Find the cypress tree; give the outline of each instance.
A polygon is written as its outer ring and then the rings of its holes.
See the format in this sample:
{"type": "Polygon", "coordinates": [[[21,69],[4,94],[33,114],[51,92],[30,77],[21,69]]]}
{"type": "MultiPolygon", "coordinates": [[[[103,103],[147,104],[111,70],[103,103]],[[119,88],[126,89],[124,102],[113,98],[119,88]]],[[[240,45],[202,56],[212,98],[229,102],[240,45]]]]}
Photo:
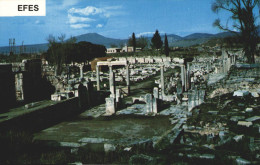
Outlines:
{"type": "Polygon", "coordinates": [[[136,42],[135,33],[133,33],[132,36],[132,45],[135,53],[136,49],[136,42]]]}
{"type": "Polygon", "coordinates": [[[165,35],[164,48],[164,52],[166,56],[169,56],[169,50],[168,41],[166,33],[165,35]]]}
{"type": "Polygon", "coordinates": [[[151,45],[152,48],[156,49],[160,49],[162,47],[163,43],[161,39],[161,37],[157,29],[155,33],[156,34],[154,34],[152,39],[151,40],[152,44],[151,45]]]}

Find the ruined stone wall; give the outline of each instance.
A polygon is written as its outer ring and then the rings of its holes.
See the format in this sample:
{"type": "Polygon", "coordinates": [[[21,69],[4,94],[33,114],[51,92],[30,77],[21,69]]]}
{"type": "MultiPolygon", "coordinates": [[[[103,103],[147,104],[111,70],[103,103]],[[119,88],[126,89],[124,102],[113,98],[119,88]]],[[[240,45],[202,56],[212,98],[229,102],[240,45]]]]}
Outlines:
{"type": "Polygon", "coordinates": [[[25,114],[15,118],[11,119],[5,121],[0,123],[0,130],[8,130],[12,129],[17,130],[38,131],[44,129],[60,122],[66,119],[68,119],[77,114],[80,112],[79,103],[79,101],[77,97],[73,98],[58,102],[54,102],[50,105],[51,104],[47,104],[42,106],[34,107],[30,107],[34,109],[33,112],[29,113],[25,113],[25,114]]]}
{"type": "Polygon", "coordinates": [[[12,65],[10,64],[0,64],[0,114],[3,110],[4,111],[14,104],[15,102],[15,84],[14,75],[12,72],[12,65]]]}

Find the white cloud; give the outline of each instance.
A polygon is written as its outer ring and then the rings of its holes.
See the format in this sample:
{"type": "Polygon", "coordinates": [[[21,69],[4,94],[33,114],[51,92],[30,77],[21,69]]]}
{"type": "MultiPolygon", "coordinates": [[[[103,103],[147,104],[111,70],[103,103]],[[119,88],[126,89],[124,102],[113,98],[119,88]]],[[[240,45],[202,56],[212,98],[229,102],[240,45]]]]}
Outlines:
{"type": "Polygon", "coordinates": [[[73,8],[69,9],[69,10],[68,12],[72,14],[78,14],[87,16],[91,15],[95,15],[104,13],[104,10],[100,8],[98,8],[91,6],[87,6],[86,8],[80,9],[73,8]]]}
{"type": "Polygon", "coordinates": [[[81,22],[91,22],[96,20],[94,19],[93,19],[86,17],[81,17],[73,16],[70,14],[68,14],[69,22],[71,24],[73,24],[81,22]]]}
{"type": "Polygon", "coordinates": [[[86,24],[71,24],[70,27],[75,29],[79,29],[86,28],[90,27],[92,25],[86,24]]]}
{"type": "Polygon", "coordinates": [[[102,28],[104,26],[101,24],[96,25],[97,28],[102,28]]]}
{"type": "MultiPolygon", "coordinates": [[[[103,28],[106,24],[108,21],[108,20],[110,17],[122,14],[122,13],[119,9],[123,8],[120,6],[106,6],[98,8],[99,7],[91,6],[87,6],[84,8],[70,8],[68,11],[68,17],[69,21],[68,22],[71,26],[72,27],[77,27],[77,28],[79,27],[73,24],[81,23],[83,23],[82,24],[87,22],[89,26],[91,23],[91,27],[96,28],[103,28]]],[[[87,28],[87,26],[86,26],[82,28],[87,28]]]]}

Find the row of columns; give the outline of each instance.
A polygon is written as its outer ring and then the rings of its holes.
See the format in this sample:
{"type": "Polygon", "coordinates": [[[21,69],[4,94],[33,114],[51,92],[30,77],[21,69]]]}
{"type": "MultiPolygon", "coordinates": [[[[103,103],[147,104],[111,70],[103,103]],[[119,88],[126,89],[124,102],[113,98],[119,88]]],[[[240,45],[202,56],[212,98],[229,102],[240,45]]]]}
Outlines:
{"type": "MultiPolygon", "coordinates": [[[[115,75],[113,71],[113,65],[108,65],[109,69],[109,79],[110,91],[113,96],[115,93],[115,82],[114,84],[115,75]]],[[[126,65],[126,80],[127,90],[127,94],[130,94],[130,78],[129,65],[126,65]]],[[[97,87],[97,91],[100,91],[100,76],[99,65],[96,65],[96,77],[97,87]]]]}

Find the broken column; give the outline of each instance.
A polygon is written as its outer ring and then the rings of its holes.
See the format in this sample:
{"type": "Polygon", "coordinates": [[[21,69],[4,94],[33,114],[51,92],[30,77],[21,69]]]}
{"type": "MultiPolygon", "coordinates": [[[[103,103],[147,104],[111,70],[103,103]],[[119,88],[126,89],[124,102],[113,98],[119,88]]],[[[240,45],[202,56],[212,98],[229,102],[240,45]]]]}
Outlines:
{"type": "Polygon", "coordinates": [[[116,89],[116,102],[119,103],[121,96],[121,89],[116,89]]]}
{"type": "Polygon", "coordinates": [[[84,76],[83,75],[83,67],[85,66],[81,65],[79,66],[80,70],[80,78],[81,80],[84,76]]]}
{"type": "Polygon", "coordinates": [[[106,98],[106,113],[107,115],[111,115],[115,113],[115,99],[113,97],[110,97],[106,98]]]}
{"type": "Polygon", "coordinates": [[[184,70],[184,66],[182,64],[181,69],[181,77],[182,85],[182,89],[185,89],[185,79],[184,70]]]}
{"type": "Polygon", "coordinates": [[[153,103],[152,107],[153,105],[152,109],[152,112],[156,114],[157,112],[157,98],[153,98],[152,101],[153,101],[152,105],[153,103]]]}
{"type": "Polygon", "coordinates": [[[99,67],[100,66],[96,65],[96,77],[97,87],[97,91],[100,91],[100,78],[99,67]]]}
{"type": "Polygon", "coordinates": [[[187,63],[187,82],[186,80],[187,84],[187,90],[190,89],[190,63],[187,63]]]}
{"type": "Polygon", "coordinates": [[[130,93],[130,76],[129,69],[129,65],[126,65],[126,77],[127,91],[128,96],[130,93]]]}
{"type": "Polygon", "coordinates": [[[154,98],[158,99],[159,97],[159,91],[158,87],[154,87],[153,92],[153,94],[154,98]]]}
{"type": "Polygon", "coordinates": [[[116,90],[115,85],[115,77],[114,73],[112,69],[112,65],[109,65],[109,82],[111,95],[109,96],[115,98],[115,94],[116,90]]]}
{"type": "Polygon", "coordinates": [[[193,109],[194,105],[194,93],[193,95],[194,92],[190,90],[188,93],[188,111],[191,111],[193,109]]]}
{"type": "Polygon", "coordinates": [[[159,98],[159,91],[158,87],[154,87],[153,92],[153,113],[157,113],[158,106],[157,105],[157,101],[159,98]]]}
{"type": "Polygon", "coordinates": [[[164,65],[162,65],[161,68],[161,79],[160,77],[161,83],[161,90],[162,98],[163,100],[165,86],[164,81],[164,65]]]}
{"type": "Polygon", "coordinates": [[[185,65],[183,66],[184,70],[183,74],[184,78],[184,90],[187,91],[187,78],[186,69],[185,65]]]}

